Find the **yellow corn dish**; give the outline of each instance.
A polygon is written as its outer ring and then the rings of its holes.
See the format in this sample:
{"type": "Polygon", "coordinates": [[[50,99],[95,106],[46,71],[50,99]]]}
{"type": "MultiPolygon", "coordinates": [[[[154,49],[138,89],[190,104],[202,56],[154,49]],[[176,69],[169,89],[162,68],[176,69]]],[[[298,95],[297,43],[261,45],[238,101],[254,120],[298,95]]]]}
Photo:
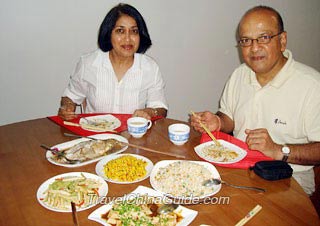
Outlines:
{"type": "Polygon", "coordinates": [[[131,182],[136,180],[145,176],[147,172],[146,170],[147,162],[144,161],[133,156],[127,155],[111,160],[108,163],[104,165],[104,172],[105,176],[112,180],[124,182],[131,182]]]}

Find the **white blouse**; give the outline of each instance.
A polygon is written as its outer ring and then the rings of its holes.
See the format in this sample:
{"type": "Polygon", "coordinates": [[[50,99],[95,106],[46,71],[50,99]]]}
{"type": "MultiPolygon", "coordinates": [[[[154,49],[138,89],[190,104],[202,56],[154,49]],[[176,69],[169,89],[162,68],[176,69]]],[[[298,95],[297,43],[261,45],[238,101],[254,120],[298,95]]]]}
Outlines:
{"type": "Polygon", "coordinates": [[[70,79],[68,86],[62,95],[71,99],[74,103],[81,104],[86,99],[86,113],[100,112],[117,113],[124,113],[131,114],[137,109],[142,109],[147,107],[154,108],[163,108],[168,109],[164,93],[164,87],[165,85],[157,64],[153,59],[143,54],[134,54],[134,62],[131,68],[126,73],[123,78],[119,81],[118,80],[112,66],[109,56],[109,52],[103,52],[99,49],[91,53],[85,55],[81,57],[70,79]]]}

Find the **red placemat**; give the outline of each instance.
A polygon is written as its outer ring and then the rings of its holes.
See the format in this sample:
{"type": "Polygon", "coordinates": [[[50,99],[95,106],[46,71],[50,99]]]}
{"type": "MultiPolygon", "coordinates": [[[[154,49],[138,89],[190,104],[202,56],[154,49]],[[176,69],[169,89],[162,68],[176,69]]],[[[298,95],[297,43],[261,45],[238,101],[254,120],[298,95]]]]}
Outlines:
{"type": "MultiPolygon", "coordinates": [[[[83,136],[88,136],[103,133],[113,133],[111,132],[94,132],[85,130],[80,127],[74,126],[65,125],[63,122],[63,118],[62,120],[59,116],[49,116],[48,119],[52,120],[52,121],[61,126],[76,134],[83,136]]],[[[121,126],[115,129],[115,131],[119,133],[120,132],[127,130],[127,119],[131,117],[133,115],[129,114],[110,114],[117,118],[121,121],[121,126]]],[[[93,116],[100,115],[105,115],[108,113],[96,113],[94,114],[79,114],[77,118],[70,121],[71,122],[75,123],[79,123],[79,120],[83,117],[93,116]]],[[[158,119],[163,118],[162,116],[152,117],[152,121],[154,121],[158,119]]]]}
{"type": "MultiPolygon", "coordinates": [[[[259,161],[270,160],[274,160],[271,158],[266,156],[262,153],[258,151],[252,150],[249,149],[246,143],[234,137],[222,132],[216,132],[212,132],[217,139],[221,139],[229,142],[238,146],[247,151],[247,154],[245,158],[238,162],[230,164],[221,164],[213,163],[211,164],[217,165],[223,167],[234,168],[247,169],[252,166],[257,162],[259,161]]],[[[212,140],[207,133],[203,133],[201,138],[200,143],[204,143],[212,140]]]]}

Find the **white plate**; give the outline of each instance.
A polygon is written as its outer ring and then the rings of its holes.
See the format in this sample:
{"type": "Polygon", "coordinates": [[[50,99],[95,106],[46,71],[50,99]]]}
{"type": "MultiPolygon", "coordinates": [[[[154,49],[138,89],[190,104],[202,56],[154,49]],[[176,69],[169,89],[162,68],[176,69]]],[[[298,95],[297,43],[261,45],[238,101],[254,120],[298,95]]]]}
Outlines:
{"type": "MultiPolygon", "coordinates": [[[[57,162],[52,159],[53,155],[51,151],[47,151],[46,153],[46,157],[50,163],[60,166],[71,168],[83,166],[91,163],[96,162],[106,156],[103,156],[82,162],[78,164],[74,164],[62,163],[57,162]]],[[[94,138],[95,138],[103,140],[110,139],[112,138],[120,141],[128,143],[128,141],[126,138],[119,135],[113,134],[98,134],[96,135],[88,136],[94,138]]],[[[79,138],[81,139],[76,139],[71,141],[59,144],[52,147],[50,148],[57,148],[58,150],[62,150],[68,148],[69,148],[83,141],[86,141],[91,139],[83,138],[79,138]]],[[[111,155],[124,152],[127,148],[127,146],[125,146],[125,147],[118,151],[114,153],[110,154],[111,155]]]]}
{"type": "Polygon", "coordinates": [[[233,144],[221,139],[217,140],[225,147],[236,152],[238,155],[239,156],[230,161],[226,162],[221,161],[217,161],[213,158],[204,154],[203,150],[204,148],[213,144],[215,143],[212,141],[203,143],[193,148],[198,156],[203,159],[207,161],[212,163],[225,164],[229,164],[238,162],[242,160],[247,154],[247,152],[241,148],[233,144]]]}
{"type": "MultiPolygon", "coordinates": [[[[81,176],[82,173],[86,178],[91,178],[100,182],[102,184],[101,185],[98,191],[99,193],[99,197],[103,197],[107,195],[108,191],[108,186],[106,182],[100,177],[96,175],[90,173],[82,172],[70,172],[72,173],[68,173],[57,175],[47,180],[43,183],[40,186],[37,191],[37,199],[40,204],[44,207],[50,210],[58,212],[72,212],[71,207],[71,203],[70,205],[70,209],[68,210],[63,210],[49,206],[42,200],[46,197],[44,193],[47,189],[49,185],[53,183],[55,179],[64,177],[77,176],[81,176]]],[[[97,202],[83,208],[76,207],[78,211],[82,211],[90,208],[98,204],[98,202],[97,202]]]]}
{"type": "MultiPolygon", "coordinates": [[[[158,173],[159,169],[167,166],[175,162],[183,161],[187,161],[188,160],[164,160],[155,164],[155,165],[150,175],[150,183],[153,188],[157,191],[171,198],[173,198],[181,203],[189,203],[189,201],[195,201],[204,200],[214,195],[219,192],[221,188],[221,184],[217,185],[213,185],[214,190],[213,192],[206,195],[201,196],[197,197],[193,196],[194,197],[177,197],[173,195],[165,193],[166,192],[161,191],[161,190],[157,184],[158,184],[155,179],[155,177],[158,173]]],[[[198,164],[208,169],[212,176],[212,178],[215,178],[220,179],[220,175],[216,168],[211,164],[207,162],[201,161],[188,161],[189,162],[198,164]]]]}
{"type": "MultiPolygon", "coordinates": [[[[194,219],[197,216],[198,212],[194,210],[189,209],[183,206],[179,205],[179,206],[175,211],[175,212],[179,212],[181,214],[183,218],[177,225],[178,226],[186,226],[190,224],[194,219]]],[[[111,225],[106,222],[106,220],[101,218],[101,215],[106,213],[112,208],[113,204],[113,202],[111,202],[106,205],[104,205],[101,207],[97,209],[88,216],[88,219],[95,221],[102,224],[102,225],[109,226],[111,225]]],[[[147,195],[155,197],[163,198],[163,196],[161,193],[154,190],[150,188],[142,186],[138,186],[136,189],[129,194],[123,197],[124,198],[128,197],[129,198],[133,198],[138,197],[142,195],[147,195]]]]}
{"type": "Polygon", "coordinates": [[[113,115],[108,114],[106,115],[101,115],[85,117],[80,119],[79,124],[80,124],[82,129],[89,131],[96,132],[104,132],[108,131],[113,130],[121,126],[121,121],[113,115]],[[113,124],[108,129],[104,130],[99,129],[95,130],[96,129],[87,128],[84,126],[81,125],[88,125],[93,126],[89,124],[88,123],[85,119],[87,119],[92,122],[112,122],[113,124]]]}
{"type": "Polygon", "coordinates": [[[106,181],[119,184],[129,184],[138,182],[143,180],[149,177],[150,174],[153,167],[153,165],[152,161],[145,157],[140,155],[130,154],[118,154],[116,155],[112,155],[106,156],[97,163],[96,168],[96,173],[101,177],[105,179],[106,181]],[[128,182],[120,181],[113,180],[107,177],[104,172],[104,165],[105,165],[110,161],[117,158],[124,156],[126,155],[129,155],[141,160],[147,162],[146,169],[146,175],[142,178],[136,179],[138,180],[128,182]]]}

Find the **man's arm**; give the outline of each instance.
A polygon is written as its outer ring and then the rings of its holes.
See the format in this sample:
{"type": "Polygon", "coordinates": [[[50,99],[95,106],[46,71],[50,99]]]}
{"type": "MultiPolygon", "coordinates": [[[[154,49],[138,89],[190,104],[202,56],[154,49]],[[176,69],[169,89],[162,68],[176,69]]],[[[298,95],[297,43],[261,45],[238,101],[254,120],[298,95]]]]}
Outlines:
{"type": "MultiPolygon", "coordinates": [[[[248,129],[245,131],[247,135],[246,142],[249,148],[253,150],[257,150],[272,158],[276,160],[282,160],[283,156],[282,149],[283,145],[275,143],[270,136],[266,128],[261,128],[259,129],[250,130],[248,129]]],[[[311,165],[320,164],[320,142],[311,142],[313,143],[301,144],[286,144],[290,149],[290,153],[287,161],[291,163],[303,165],[311,165]]]]}
{"type": "Polygon", "coordinates": [[[222,131],[228,133],[232,132],[234,127],[234,123],[232,119],[229,118],[226,114],[219,112],[215,114],[209,111],[205,111],[203,112],[198,112],[194,115],[191,115],[190,118],[191,124],[195,129],[196,130],[200,132],[205,132],[200,123],[200,122],[204,125],[211,131],[222,131]]]}
{"type": "MultiPolygon", "coordinates": [[[[290,153],[287,162],[303,165],[313,165],[320,164],[320,142],[313,142],[315,143],[301,144],[286,144],[290,149],[290,153]]],[[[279,144],[279,152],[281,153],[280,158],[278,156],[277,160],[281,160],[283,156],[281,150],[283,146],[279,144]]]]}
{"type": "Polygon", "coordinates": [[[218,111],[216,114],[220,119],[221,123],[220,127],[220,131],[227,133],[229,133],[233,132],[234,128],[234,121],[229,117],[225,114],[221,112],[218,111]]]}

